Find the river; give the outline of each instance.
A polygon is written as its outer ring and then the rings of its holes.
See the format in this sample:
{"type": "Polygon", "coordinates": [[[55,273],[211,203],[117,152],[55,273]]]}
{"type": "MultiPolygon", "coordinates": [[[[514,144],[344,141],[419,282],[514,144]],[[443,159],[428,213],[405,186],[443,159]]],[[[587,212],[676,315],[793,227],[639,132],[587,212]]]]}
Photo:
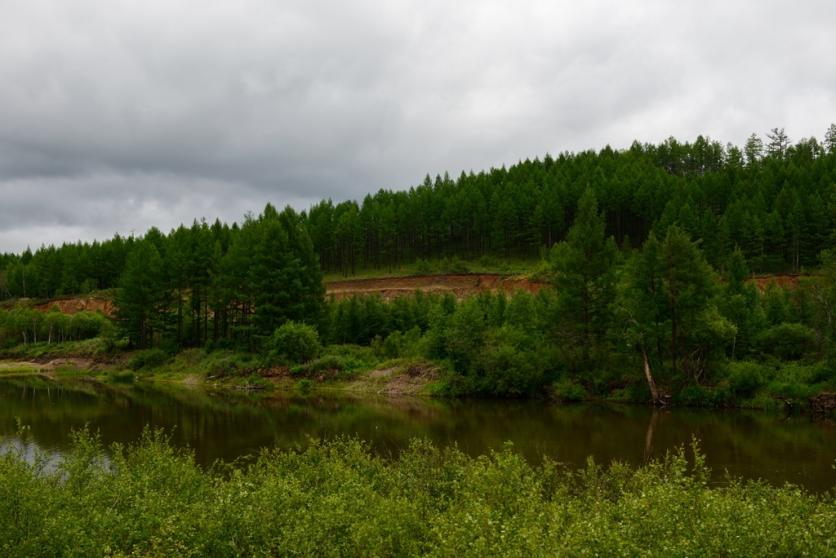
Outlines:
{"type": "Polygon", "coordinates": [[[86,426],[100,433],[103,443],[136,441],[146,425],[167,429],[175,444],[192,448],[199,463],[208,465],[218,459],[227,461],[256,452],[263,447],[303,447],[310,439],[349,435],[367,440],[374,451],[386,456],[394,455],[414,437],[426,438],[438,445],[455,444],[466,453],[476,455],[500,448],[507,442],[536,464],[544,455],[572,467],[582,467],[590,455],[600,464],[617,460],[638,464],[698,438],[717,483],[724,483],[725,471],[736,477],[760,478],[775,484],[791,482],[819,492],[836,487],[836,424],[801,417],[751,411],[718,411],[679,409],[659,412],[647,407],[624,405],[556,405],[543,401],[445,401],[418,399],[387,399],[264,394],[253,395],[145,385],[117,386],[81,381],[54,381],[41,378],[0,378],[0,438],[4,444],[20,442],[16,438],[18,420],[31,428],[31,442],[58,457],[68,447],[72,430],[86,426]]]}

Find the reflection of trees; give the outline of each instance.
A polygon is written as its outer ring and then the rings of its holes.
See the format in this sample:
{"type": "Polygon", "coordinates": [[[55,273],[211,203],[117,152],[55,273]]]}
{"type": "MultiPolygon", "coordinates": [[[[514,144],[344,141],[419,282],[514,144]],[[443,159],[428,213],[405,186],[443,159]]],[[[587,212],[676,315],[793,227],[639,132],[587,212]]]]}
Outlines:
{"type": "Polygon", "coordinates": [[[658,409],[654,408],[648,423],[645,439],[644,452],[644,463],[649,462],[653,456],[653,442],[654,432],[658,423],[659,413],[658,409]]]}
{"type": "Polygon", "coordinates": [[[833,485],[831,465],[836,455],[836,430],[801,417],[784,418],[764,413],[675,410],[660,412],[644,406],[612,405],[583,405],[557,406],[541,401],[451,401],[349,397],[302,396],[282,394],[255,395],[137,384],[131,387],[77,382],[21,381],[0,380],[0,435],[15,432],[15,416],[31,426],[34,439],[46,449],[65,448],[69,431],[89,423],[91,430],[100,432],[104,443],[135,440],[147,424],[170,431],[173,443],[192,447],[201,463],[208,464],[217,459],[230,460],[266,446],[304,447],[309,439],[351,435],[367,441],[373,450],[384,456],[396,455],[415,437],[426,438],[441,446],[455,444],[468,454],[481,454],[501,447],[509,439],[520,452],[536,464],[544,455],[571,467],[582,466],[590,454],[601,464],[616,460],[637,464],[689,442],[693,435],[700,439],[709,465],[715,468],[719,477],[725,467],[735,475],[758,475],[773,480],[809,481],[810,486],[833,485]]]}

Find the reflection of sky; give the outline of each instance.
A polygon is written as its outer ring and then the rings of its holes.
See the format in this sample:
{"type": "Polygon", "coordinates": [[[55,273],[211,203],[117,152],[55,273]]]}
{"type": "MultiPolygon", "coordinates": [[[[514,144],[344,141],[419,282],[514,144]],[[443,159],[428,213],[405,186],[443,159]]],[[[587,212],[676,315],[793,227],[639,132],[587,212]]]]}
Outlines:
{"type": "Polygon", "coordinates": [[[544,401],[443,401],[414,399],[254,396],[175,389],[161,391],[141,385],[130,388],[96,384],[54,383],[35,388],[0,379],[0,439],[6,451],[18,451],[31,462],[40,448],[53,464],[69,446],[71,432],[85,427],[107,447],[114,442],[136,442],[146,427],[165,429],[174,445],[191,448],[198,462],[206,466],[219,459],[230,461],[269,447],[303,448],[313,440],[353,435],[368,442],[371,449],[383,457],[394,457],[415,438],[425,438],[440,446],[454,446],[473,456],[501,449],[508,442],[535,464],[545,456],[573,468],[583,466],[590,455],[604,465],[614,460],[637,464],[689,443],[693,437],[698,438],[716,482],[723,482],[725,469],[733,476],[760,477],[779,484],[788,481],[824,490],[836,484],[831,467],[836,459],[836,430],[802,417],[785,417],[768,413],[678,410],[655,413],[648,407],[621,405],[587,405],[557,406],[544,401]],[[18,435],[18,418],[28,429],[26,445],[18,435]]]}
{"type": "Polygon", "coordinates": [[[7,456],[11,454],[24,461],[31,464],[38,464],[38,469],[50,474],[55,471],[59,464],[62,456],[62,452],[44,450],[34,441],[24,441],[20,438],[16,436],[2,436],[0,439],[0,456],[7,456]]]}

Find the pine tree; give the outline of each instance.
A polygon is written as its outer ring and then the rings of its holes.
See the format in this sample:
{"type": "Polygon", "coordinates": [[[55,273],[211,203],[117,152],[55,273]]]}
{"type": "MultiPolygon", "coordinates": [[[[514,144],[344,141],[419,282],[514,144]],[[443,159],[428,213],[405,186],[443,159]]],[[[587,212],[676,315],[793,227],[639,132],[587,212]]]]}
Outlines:
{"type": "Polygon", "coordinates": [[[789,145],[789,139],[784,130],[784,128],[773,128],[769,134],[767,134],[769,141],[767,145],[767,152],[769,156],[782,159],[786,156],[789,145]]]}
{"type": "Polygon", "coordinates": [[[754,132],[747,140],[744,149],[747,164],[750,168],[759,161],[762,155],[763,149],[763,142],[754,132]]]}
{"type": "Polygon", "coordinates": [[[589,348],[602,341],[611,318],[609,307],[614,297],[614,265],[616,261],[618,250],[612,237],[606,237],[604,219],[598,212],[595,194],[591,189],[587,189],[579,201],[575,220],[567,235],[567,240],[555,246],[552,252],[551,259],[562,318],[569,329],[569,335],[582,349],[584,365],[590,364],[589,348]]]}
{"type": "Polygon", "coordinates": [[[159,334],[165,322],[163,315],[165,311],[165,297],[163,279],[162,259],[155,245],[147,240],[137,243],[127,259],[125,267],[115,299],[117,309],[117,321],[129,339],[132,345],[141,348],[150,346],[154,341],[155,332],[159,334]]]}
{"type": "Polygon", "coordinates": [[[836,153],[836,123],[832,123],[829,127],[825,135],[824,145],[827,152],[832,154],[836,153]]]}
{"type": "Polygon", "coordinates": [[[715,292],[717,281],[713,271],[700,250],[679,227],[672,226],[668,230],[660,249],[662,270],[661,277],[662,291],[664,295],[665,313],[669,321],[669,344],[671,368],[675,376],[682,366],[694,377],[698,377],[702,372],[697,338],[701,327],[708,325],[704,320],[715,292]]]}

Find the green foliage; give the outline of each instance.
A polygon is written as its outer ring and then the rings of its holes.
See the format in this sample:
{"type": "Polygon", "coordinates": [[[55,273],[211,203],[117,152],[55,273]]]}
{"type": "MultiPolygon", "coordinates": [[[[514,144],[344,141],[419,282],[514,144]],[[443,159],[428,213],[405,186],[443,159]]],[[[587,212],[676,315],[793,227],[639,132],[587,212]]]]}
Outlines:
{"type": "Polygon", "coordinates": [[[168,315],[165,311],[166,303],[166,294],[163,283],[163,261],[156,245],[150,240],[138,242],[128,257],[115,299],[118,310],[117,321],[134,346],[141,348],[149,347],[165,333],[168,315]]]}
{"type": "Polygon", "coordinates": [[[113,347],[104,338],[94,338],[81,341],[66,341],[62,343],[54,343],[42,342],[16,346],[0,352],[0,356],[12,358],[37,359],[48,358],[107,358],[112,352],[113,347]]]}
{"type": "Polygon", "coordinates": [[[112,329],[109,320],[99,313],[83,311],[71,315],[62,313],[55,308],[45,312],[22,304],[17,304],[8,309],[0,309],[0,349],[20,344],[25,345],[43,343],[48,345],[90,339],[103,335],[109,335],[112,329]]]}
{"type": "Polygon", "coordinates": [[[284,363],[306,363],[317,357],[321,352],[322,348],[317,331],[311,325],[289,321],[276,329],[265,345],[269,357],[272,361],[284,363]]]}
{"type": "Polygon", "coordinates": [[[152,349],[148,349],[136,352],[130,359],[127,366],[132,370],[136,371],[146,369],[156,368],[164,364],[171,359],[170,355],[161,349],[156,348],[152,349]]]}
{"type": "Polygon", "coordinates": [[[484,391],[494,394],[517,397],[537,393],[545,383],[546,365],[540,353],[524,332],[509,325],[507,325],[491,332],[488,336],[484,351],[479,360],[479,364],[485,384],[484,391]]]}
{"type": "Polygon", "coordinates": [[[828,391],[836,390],[836,373],[827,363],[807,364],[807,365],[795,362],[783,363],[776,370],[767,387],[768,392],[777,397],[799,401],[805,401],[823,388],[828,391]]]}
{"type": "Polygon", "coordinates": [[[606,238],[604,216],[599,214],[596,197],[592,189],[587,188],[579,202],[575,220],[568,233],[566,241],[558,244],[552,250],[551,259],[561,318],[559,325],[565,347],[578,347],[581,353],[580,366],[590,366],[591,349],[597,349],[603,339],[612,319],[610,308],[615,296],[615,266],[618,250],[612,237],[606,238]]]}
{"type": "MultiPolygon", "coordinates": [[[[26,303],[0,308],[0,351],[33,358],[113,352],[126,343],[132,348],[157,348],[173,355],[180,348],[221,350],[218,357],[206,355],[196,364],[210,376],[246,376],[272,359],[292,361],[314,358],[297,371],[358,371],[383,358],[430,358],[450,371],[443,380],[449,393],[515,396],[544,394],[558,377],[579,383],[595,396],[618,391],[621,398],[651,375],[664,396],[691,386],[721,400],[763,397],[765,393],[815,393],[829,386],[836,363],[836,286],[834,152],[808,140],[791,146],[777,129],[767,150],[756,136],[743,149],[727,148],[700,136],[694,143],[667,142],[551,157],[454,179],[439,176],[402,193],[382,190],[359,201],[321,202],[302,214],[269,206],[238,224],[196,222],[165,234],[153,227],[143,236],[0,255],[0,297],[45,297],[116,287],[117,330],[102,316],[82,312],[70,318],[53,308],[43,313],[26,303]],[[452,296],[418,295],[389,301],[372,296],[325,302],[321,269],[343,276],[370,269],[396,273],[481,270],[532,271],[552,281],[557,290],[537,295],[486,295],[458,303],[452,296]],[[315,328],[323,345],[368,345],[371,357],[342,354],[279,354],[270,337],[287,322],[315,328]],[[762,379],[734,366],[738,360],[762,360],[778,371],[791,359],[814,365],[817,373],[762,379]],[[799,271],[821,263],[821,271],[790,286],[773,286],[761,293],[749,277],[767,269],[799,271]],[[228,357],[228,349],[248,353],[247,358],[228,357]]],[[[183,367],[176,360],[152,366],[169,370],[183,367]]]]}
{"type": "Polygon", "coordinates": [[[766,384],[770,376],[769,370],[764,366],[760,364],[752,362],[732,362],[727,365],[726,371],[729,387],[733,394],[740,399],[750,399],[766,384]]]}
{"type": "Polygon", "coordinates": [[[816,335],[812,328],[798,323],[788,323],[784,322],[767,329],[758,335],[757,342],[762,352],[775,356],[782,360],[798,360],[814,350],[816,345],[816,335]]]}
{"type": "Polygon", "coordinates": [[[129,370],[124,371],[115,371],[109,374],[109,380],[115,383],[130,384],[135,381],[135,374],[129,370]]]}
{"type": "MultiPolygon", "coordinates": [[[[310,243],[317,265],[329,273],[347,275],[370,269],[384,270],[405,269],[418,260],[532,259],[565,238],[576,218],[574,209],[589,189],[597,199],[607,231],[622,247],[640,247],[653,229],[661,235],[674,223],[702,244],[711,263],[720,268],[737,247],[753,271],[798,270],[816,265],[819,252],[834,246],[833,185],[836,181],[831,126],[826,133],[824,146],[811,138],[790,145],[785,136],[765,152],[763,141],[754,134],[743,147],[726,146],[701,136],[687,143],[671,138],[656,145],[635,143],[625,150],[602,149],[527,159],[509,167],[431,178],[404,191],[380,190],[357,201],[320,201],[298,218],[309,241],[299,243],[288,233],[286,247],[310,243]]],[[[0,254],[0,298],[47,298],[116,287],[136,244],[150,239],[165,261],[167,287],[176,300],[179,341],[193,347],[215,336],[204,323],[209,307],[228,319],[217,326],[228,336],[227,324],[246,328],[246,316],[235,316],[228,297],[245,293],[255,277],[247,277],[247,265],[277,269],[276,263],[293,276],[306,277],[310,261],[265,253],[266,244],[285,245],[282,234],[245,234],[246,225],[215,222],[182,226],[166,236],[152,229],[141,239],[116,236],[110,240],[43,247],[18,254],[0,254]],[[252,253],[234,247],[244,236],[252,253]],[[217,279],[232,272],[225,282],[217,279]]],[[[265,322],[282,317],[266,307],[282,298],[279,290],[265,299],[265,322]]],[[[279,323],[263,324],[267,336],[279,323]]],[[[264,214],[272,219],[278,212],[265,209],[264,214]]]]}
{"type": "Polygon", "coordinates": [[[432,266],[427,260],[422,258],[417,258],[415,265],[415,275],[428,275],[434,273],[434,270],[432,266]]]}
{"type": "Polygon", "coordinates": [[[314,384],[312,380],[304,378],[297,381],[294,385],[294,389],[302,394],[306,394],[310,392],[314,384]]]}
{"type": "Polygon", "coordinates": [[[731,393],[726,385],[720,385],[714,387],[691,384],[685,386],[674,395],[673,400],[677,405],[697,407],[727,407],[733,405],[733,398],[731,393]]]}
{"type": "Polygon", "coordinates": [[[422,333],[419,327],[416,326],[403,333],[398,329],[387,336],[382,345],[383,356],[390,358],[395,358],[417,356],[420,352],[419,342],[421,341],[422,333]]]}
{"type": "Polygon", "coordinates": [[[419,441],[393,460],[374,457],[363,443],[350,440],[316,443],[302,451],[265,451],[253,462],[203,471],[188,452],[172,448],[164,434],[147,431],[137,445],[112,448],[107,457],[98,439],[84,432],[76,436],[73,448],[59,465],[51,468],[45,455],[32,461],[15,449],[0,456],[0,552],[7,557],[126,555],[185,556],[255,555],[378,556],[423,555],[443,556],[638,555],[829,556],[836,536],[836,502],[831,494],[814,496],[794,486],[772,487],[763,483],[734,481],[721,487],[711,485],[702,454],[677,451],[636,470],[616,463],[606,468],[592,462],[575,472],[549,462],[534,468],[510,449],[473,459],[454,449],[440,449],[419,441]]]}
{"type": "Polygon", "coordinates": [[[297,376],[315,376],[324,379],[347,379],[359,372],[371,370],[378,364],[379,360],[371,348],[352,345],[332,345],[326,347],[323,355],[304,364],[291,368],[291,372],[297,376]]]}
{"type": "Polygon", "coordinates": [[[579,402],[588,399],[588,394],[584,387],[575,381],[569,378],[564,378],[552,385],[552,396],[559,401],[566,402],[579,402]]]}

